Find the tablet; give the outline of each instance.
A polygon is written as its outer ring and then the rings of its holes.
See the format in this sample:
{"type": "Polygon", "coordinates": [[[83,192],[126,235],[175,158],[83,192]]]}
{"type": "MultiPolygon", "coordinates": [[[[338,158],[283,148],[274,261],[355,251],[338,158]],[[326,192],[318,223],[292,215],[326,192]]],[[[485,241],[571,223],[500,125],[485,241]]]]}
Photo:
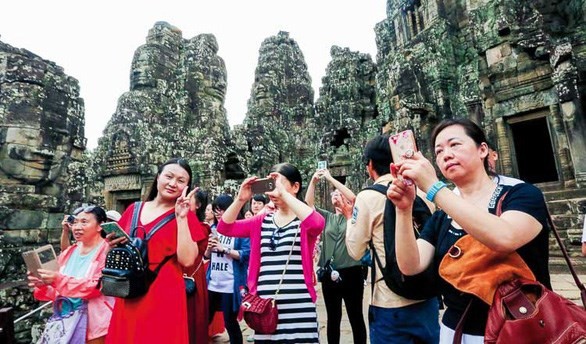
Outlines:
{"type": "Polygon", "coordinates": [[[45,269],[49,270],[58,271],[59,268],[56,255],[52,245],[46,245],[39,248],[29,251],[23,252],[22,255],[28,270],[34,277],[40,278],[37,269],[45,269]]]}

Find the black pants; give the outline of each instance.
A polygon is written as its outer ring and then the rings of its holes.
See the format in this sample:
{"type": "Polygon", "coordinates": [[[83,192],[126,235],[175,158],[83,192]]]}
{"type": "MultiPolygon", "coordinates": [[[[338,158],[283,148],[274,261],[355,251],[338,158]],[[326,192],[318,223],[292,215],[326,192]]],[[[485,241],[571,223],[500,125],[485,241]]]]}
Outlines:
{"type": "Polygon", "coordinates": [[[328,278],[324,278],[322,282],[322,288],[327,314],[327,334],[328,344],[338,344],[340,340],[340,324],[342,316],[342,300],[344,301],[348,317],[352,330],[354,343],[358,344],[362,343],[366,343],[366,328],[363,315],[363,300],[364,282],[361,265],[338,270],[340,274],[341,280],[337,283],[328,278]]]}
{"type": "Polygon", "coordinates": [[[223,313],[225,327],[229,336],[231,344],[243,344],[243,338],[237,318],[238,312],[234,311],[233,298],[233,294],[229,293],[221,293],[212,291],[208,291],[209,307],[209,316],[210,322],[213,318],[213,314],[220,309],[223,313]]]}

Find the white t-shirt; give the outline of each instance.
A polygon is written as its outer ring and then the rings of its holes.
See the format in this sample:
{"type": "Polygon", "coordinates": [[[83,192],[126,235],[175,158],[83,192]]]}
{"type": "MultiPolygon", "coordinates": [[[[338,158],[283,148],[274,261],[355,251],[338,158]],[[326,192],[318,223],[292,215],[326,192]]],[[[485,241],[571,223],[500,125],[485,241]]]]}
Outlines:
{"type": "MultiPolygon", "coordinates": [[[[229,255],[218,252],[211,252],[211,259],[209,267],[210,269],[210,280],[208,284],[208,290],[223,293],[234,293],[234,281],[233,260],[229,255]]],[[[225,235],[218,234],[218,239],[219,241],[225,249],[233,249],[236,238],[224,236],[225,235]]]]}

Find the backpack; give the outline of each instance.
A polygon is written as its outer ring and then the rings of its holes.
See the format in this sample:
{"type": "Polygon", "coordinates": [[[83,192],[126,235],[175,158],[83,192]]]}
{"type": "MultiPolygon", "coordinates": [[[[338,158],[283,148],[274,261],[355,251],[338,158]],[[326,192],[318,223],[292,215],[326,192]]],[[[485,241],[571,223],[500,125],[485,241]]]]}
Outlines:
{"type": "MultiPolygon", "coordinates": [[[[417,300],[423,300],[438,296],[439,292],[437,286],[438,279],[437,274],[432,263],[425,271],[415,275],[409,276],[403,275],[398,267],[395,250],[395,221],[396,215],[394,203],[385,197],[388,186],[380,184],[375,184],[363,190],[373,190],[382,193],[386,199],[384,214],[384,227],[383,231],[385,254],[385,266],[382,267],[381,261],[371,239],[370,244],[374,259],[373,263],[378,265],[382,273],[382,278],[389,289],[396,294],[408,299],[417,300]]],[[[413,218],[415,235],[417,239],[420,236],[418,230],[422,228],[426,221],[431,217],[431,213],[425,202],[417,195],[413,207],[413,218]]],[[[373,265],[372,282],[372,286],[377,281],[375,275],[376,270],[373,265]]]]}
{"type": "Polygon", "coordinates": [[[102,271],[101,284],[101,291],[104,295],[130,299],[146,294],[150,286],[154,281],[163,265],[175,255],[167,256],[160,262],[154,271],[149,269],[148,256],[148,243],[154,234],[166,224],[175,218],[175,213],[173,212],[159,221],[143,239],[137,237],[139,216],[142,202],[135,202],[131,225],[130,241],[122,245],[112,248],[108,253],[106,257],[105,267],[102,271]]]}

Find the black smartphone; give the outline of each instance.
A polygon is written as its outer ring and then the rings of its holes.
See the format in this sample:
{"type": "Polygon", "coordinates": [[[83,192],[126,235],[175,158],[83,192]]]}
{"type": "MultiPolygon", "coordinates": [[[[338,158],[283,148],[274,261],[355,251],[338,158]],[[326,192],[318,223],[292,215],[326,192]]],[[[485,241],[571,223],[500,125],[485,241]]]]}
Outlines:
{"type": "Polygon", "coordinates": [[[275,189],[275,184],[276,180],[272,178],[264,178],[260,179],[257,179],[251,186],[253,195],[254,194],[263,194],[268,191],[271,191],[275,189]]]}

